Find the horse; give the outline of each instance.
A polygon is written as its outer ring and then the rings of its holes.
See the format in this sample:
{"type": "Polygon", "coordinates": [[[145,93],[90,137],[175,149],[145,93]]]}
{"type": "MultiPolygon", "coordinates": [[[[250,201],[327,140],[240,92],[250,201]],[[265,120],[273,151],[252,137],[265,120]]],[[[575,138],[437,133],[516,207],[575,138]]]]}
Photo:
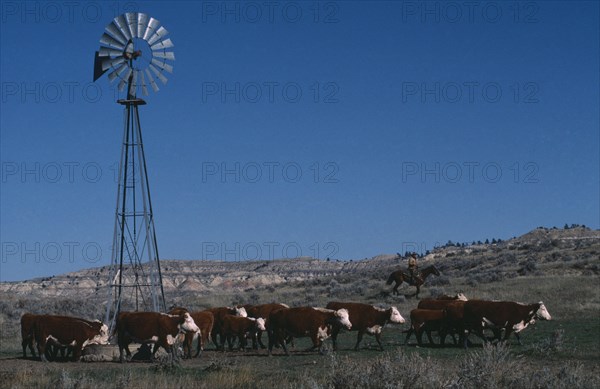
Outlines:
{"type": "Polygon", "coordinates": [[[390,285],[394,282],[396,283],[393,289],[393,294],[399,294],[398,289],[400,285],[404,282],[412,286],[416,286],[416,291],[415,295],[418,299],[420,290],[420,286],[424,284],[425,280],[429,275],[434,274],[439,277],[440,273],[436,267],[431,265],[418,272],[419,278],[412,280],[410,276],[406,272],[402,270],[398,270],[390,274],[386,284],[390,285]]]}

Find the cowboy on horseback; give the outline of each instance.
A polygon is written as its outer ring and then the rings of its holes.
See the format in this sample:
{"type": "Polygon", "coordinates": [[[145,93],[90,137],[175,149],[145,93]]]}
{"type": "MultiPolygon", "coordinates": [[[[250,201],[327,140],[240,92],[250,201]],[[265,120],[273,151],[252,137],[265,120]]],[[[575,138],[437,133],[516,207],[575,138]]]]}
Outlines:
{"type": "Polygon", "coordinates": [[[415,284],[418,282],[423,283],[423,281],[419,275],[417,259],[417,254],[413,252],[410,256],[408,260],[408,270],[410,277],[410,283],[415,284]]]}

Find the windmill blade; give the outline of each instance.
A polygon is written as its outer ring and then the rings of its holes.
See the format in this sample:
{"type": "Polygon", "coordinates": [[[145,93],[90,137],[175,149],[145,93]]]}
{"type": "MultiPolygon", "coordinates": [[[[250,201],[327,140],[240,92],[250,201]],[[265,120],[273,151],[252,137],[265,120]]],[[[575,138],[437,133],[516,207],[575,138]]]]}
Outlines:
{"type": "Polygon", "coordinates": [[[150,63],[149,67],[154,73],[155,74],[157,78],[159,78],[164,85],[166,85],[167,81],[167,79],[156,67],[151,64],[150,63]]]}
{"type": "Polygon", "coordinates": [[[116,64],[117,65],[125,62],[126,61],[124,57],[121,56],[116,58],[111,59],[107,59],[102,62],[102,70],[105,71],[111,68],[114,68],[116,64]]]}
{"type": "Polygon", "coordinates": [[[162,70],[164,70],[170,73],[173,73],[173,66],[157,59],[155,58],[153,58],[151,62],[151,63],[155,65],[162,70]]]}
{"type": "Polygon", "coordinates": [[[137,19],[138,21],[137,13],[127,13],[126,12],[125,17],[130,34],[132,38],[136,38],[137,36],[137,19]]]}
{"type": "Polygon", "coordinates": [[[102,45],[121,50],[124,50],[125,46],[115,39],[106,33],[103,33],[102,38],[101,36],[100,42],[102,45]]]}
{"type": "Polygon", "coordinates": [[[145,72],[149,80],[151,86],[154,92],[158,92],[159,91],[159,87],[158,86],[152,77],[150,72],[148,68],[147,69],[146,67],[145,72]]]}
{"type": "Polygon", "coordinates": [[[119,76],[121,79],[120,83],[119,81],[118,90],[122,92],[125,86],[128,82],[129,76],[131,75],[132,71],[132,69],[128,67],[126,72],[123,75],[123,77],[119,76]]]}
{"type": "Polygon", "coordinates": [[[173,52],[166,52],[156,51],[158,52],[153,52],[153,56],[159,58],[161,58],[175,61],[175,57],[173,52]]]}
{"type": "Polygon", "coordinates": [[[141,37],[145,40],[148,41],[149,37],[154,34],[154,33],[158,28],[160,24],[160,22],[152,17],[150,17],[145,31],[143,36],[141,37]]]}
{"type": "Polygon", "coordinates": [[[118,77],[120,78],[120,76],[127,67],[128,67],[127,63],[123,63],[115,70],[108,75],[109,81],[111,82],[118,77]]]}
{"type": "Polygon", "coordinates": [[[137,28],[137,36],[138,38],[142,38],[144,34],[148,24],[148,20],[149,18],[147,14],[142,13],[138,13],[137,28]]]}
{"type": "Polygon", "coordinates": [[[100,47],[99,54],[100,57],[110,57],[121,56],[123,55],[123,51],[105,47],[100,47]]]}
{"type": "Polygon", "coordinates": [[[165,39],[167,40],[160,41],[151,46],[151,49],[154,50],[163,50],[169,48],[174,47],[174,45],[171,40],[172,39],[165,39]]]}
{"type": "Polygon", "coordinates": [[[106,26],[105,30],[110,33],[110,35],[122,44],[124,45],[126,44],[128,39],[123,35],[119,28],[115,25],[113,20],[109,25],[106,26]]]}
{"type": "Polygon", "coordinates": [[[144,96],[148,96],[149,95],[147,87],[145,81],[144,72],[142,71],[139,72],[140,76],[140,85],[142,89],[142,92],[144,96]]]}
{"type": "Polygon", "coordinates": [[[127,22],[124,15],[120,15],[114,19],[113,22],[119,29],[125,38],[126,38],[128,42],[132,37],[129,30],[127,22]]]}
{"type": "Polygon", "coordinates": [[[148,44],[151,45],[152,45],[159,39],[165,37],[168,33],[168,31],[162,26],[158,28],[153,36],[148,40],[148,44]]]}

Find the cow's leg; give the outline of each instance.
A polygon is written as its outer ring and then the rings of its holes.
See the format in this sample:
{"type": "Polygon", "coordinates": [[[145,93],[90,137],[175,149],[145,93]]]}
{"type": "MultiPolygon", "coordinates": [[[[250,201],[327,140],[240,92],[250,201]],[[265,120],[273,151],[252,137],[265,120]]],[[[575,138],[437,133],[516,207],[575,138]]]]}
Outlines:
{"type": "Polygon", "coordinates": [[[418,346],[422,346],[422,335],[424,330],[424,326],[421,326],[415,330],[418,346]]]}
{"type": "Polygon", "coordinates": [[[431,335],[432,331],[430,328],[427,328],[426,331],[427,337],[430,345],[435,345],[434,341],[433,340],[431,335]]]}
{"type": "Polygon", "coordinates": [[[515,336],[517,340],[519,345],[522,346],[523,344],[520,338],[520,336],[518,332],[515,332],[515,336]]]}
{"type": "Polygon", "coordinates": [[[414,331],[412,325],[407,332],[406,339],[405,337],[404,345],[407,345],[408,343],[409,338],[410,338],[414,331]]]}
{"type": "Polygon", "coordinates": [[[28,338],[24,336],[22,340],[22,344],[23,358],[26,358],[26,350],[28,346],[32,352],[32,353],[35,357],[35,355],[33,352],[32,345],[31,347],[30,342],[28,338]]]}
{"type": "Polygon", "coordinates": [[[38,352],[40,356],[41,361],[46,362],[48,362],[48,358],[47,360],[45,353],[46,353],[46,342],[45,338],[41,338],[43,339],[37,339],[37,342],[38,352]]]}
{"type": "Polygon", "coordinates": [[[418,285],[416,285],[416,291],[415,296],[418,300],[420,291],[420,286],[418,285]]]}
{"type": "Polygon", "coordinates": [[[364,333],[364,331],[359,330],[358,333],[357,337],[357,341],[354,350],[357,351],[359,350],[360,341],[361,343],[364,333]]]}
{"type": "Polygon", "coordinates": [[[332,338],[333,350],[336,351],[337,349],[337,337],[339,333],[340,329],[336,326],[334,326],[334,328],[332,330],[332,338]]]}
{"type": "Polygon", "coordinates": [[[375,334],[375,338],[379,346],[381,351],[385,350],[384,349],[382,345],[381,338],[381,332],[379,332],[375,334]]]}
{"type": "Polygon", "coordinates": [[[267,347],[263,344],[262,339],[262,335],[263,331],[259,331],[257,334],[257,342],[261,349],[265,349],[267,347]]]}

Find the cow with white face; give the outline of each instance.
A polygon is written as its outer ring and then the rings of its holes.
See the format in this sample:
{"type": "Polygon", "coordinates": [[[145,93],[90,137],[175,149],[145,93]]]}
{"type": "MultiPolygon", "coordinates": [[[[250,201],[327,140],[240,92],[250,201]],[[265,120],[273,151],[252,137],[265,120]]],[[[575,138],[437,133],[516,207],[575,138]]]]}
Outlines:
{"type": "Polygon", "coordinates": [[[464,303],[463,316],[464,314],[464,328],[466,336],[464,338],[464,347],[467,348],[467,335],[472,332],[478,336],[485,340],[483,333],[483,329],[487,328],[492,330],[498,339],[502,330],[504,331],[503,341],[507,340],[510,334],[514,332],[520,345],[522,344],[519,335],[520,332],[538,320],[551,320],[551,316],[543,302],[539,302],[534,304],[524,304],[515,302],[501,301],[470,300],[464,303]]]}
{"type": "Polygon", "coordinates": [[[45,315],[38,315],[33,324],[33,332],[40,356],[43,361],[48,361],[46,352],[48,346],[52,346],[58,349],[70,349],[73,353],[73,361],[78,361],[81,355],[83,348],[90,344],[106,344],[108,341],[108,327],[100,321],[90,321],[78,318],[65,316],[45,315]]]}
{"type": "Polygon", "coordinates": [[[127,352],[127,358],[131,358],[131,353],[128,348],[128,345],[133,342],[144,343],[153,343],[164,348],[171,356],[174,360],[176,357],[173,346],[179,333],[197,333],[200,337],[200,330],[189,313],[186,312],[180,315],[172,315],[154,312],[122,312],[117,316],[116,329],[118,336],[118,340],[121,362],[125,362],[123,351],[127,352]]]}
{"type": "MultiPolygon", "coordinates": [[[[348,302],[331,302],[327,304],[327,309],[346,309],[349,313],[349,320],[352,324],[352,331],[358,331],[357,341],[354,350],[358,350],[364,334],[373,335],[378,343],[381,350],[383,350],[381,339],[381,332],[387,323],[401,324],[406,322],[396,307],[391,307],[387,309],[379,308],[368,304],[348,302]]],[[[333,328],[332,337],[334,349],[337,347],[337,337],[341,328],[333,328]]]]}
{"type": "Polygon", "coordinates": [[[328,309],[308,307],[300,307],[277,310],[271,313],[268,322],[267,328],[269,336],[269,355],[271,355],[274,345],[280,345],[288,356],[289,354],[286,344],[286,340],[290,337],[296,338],[307,337],[311,338],[313,345],[309,350],[319,349],[319,352],[323,353],[323,341],[331,336],[333,329],[343,327],[349,330],[352,326],[347,309],[332,310],[328,309]]]}

